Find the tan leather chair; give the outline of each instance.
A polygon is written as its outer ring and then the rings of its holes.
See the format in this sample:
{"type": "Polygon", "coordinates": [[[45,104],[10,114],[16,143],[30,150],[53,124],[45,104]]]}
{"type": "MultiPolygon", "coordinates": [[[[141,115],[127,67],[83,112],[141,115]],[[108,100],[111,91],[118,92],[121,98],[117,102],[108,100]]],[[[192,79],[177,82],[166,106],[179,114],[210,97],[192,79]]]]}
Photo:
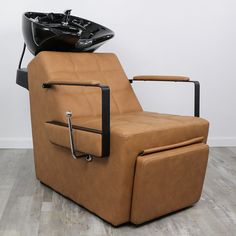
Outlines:
{"type": "MultiPolygon", "coordinates": [[[[196,117],[161,114],[143,111],[135,95],[130,82],[140,80],[156,80],[190,82],[187,77],[148,76],[134,77],[133,81],[128,80],[116,56],[110,53],[82,53],[40,52],[31,62],[28,67],[29,75],[29,84],[33,137],[35,165],[37,178],[43,183],[86,208],[100,217],[114,225],[119,225],[126,222],[140,224],[166,214],[195,204],[200,199],[208,158],[208,147],[206,143],[209,125],[206,120],[196,117]]],[[[198,116],[199,84],[195,82],[196,103],[195,108],[195,115],[198,116]]]]}

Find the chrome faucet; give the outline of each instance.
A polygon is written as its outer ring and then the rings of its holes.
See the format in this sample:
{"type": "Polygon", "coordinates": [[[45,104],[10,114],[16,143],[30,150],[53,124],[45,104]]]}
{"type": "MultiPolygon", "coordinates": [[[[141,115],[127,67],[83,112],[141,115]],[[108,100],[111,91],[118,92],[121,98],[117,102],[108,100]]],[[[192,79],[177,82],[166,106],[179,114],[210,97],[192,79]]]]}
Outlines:
{"type": "Polygon", "coordinates": [[[67,24],[68,26],[69,20],[71,13],[72,10],[70,8],[69,10],[65,10],[64,13],[65,16],[64,17],[62,23],[62,25],[66,26],[67,24]]]}

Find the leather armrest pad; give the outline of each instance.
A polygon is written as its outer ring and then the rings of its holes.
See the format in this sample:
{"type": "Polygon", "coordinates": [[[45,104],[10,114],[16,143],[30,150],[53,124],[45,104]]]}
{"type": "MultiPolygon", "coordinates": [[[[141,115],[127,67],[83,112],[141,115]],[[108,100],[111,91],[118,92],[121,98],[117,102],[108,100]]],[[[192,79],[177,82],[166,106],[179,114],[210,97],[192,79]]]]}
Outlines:
{"type": "Polygon", "coordinates": [[[47,84],[54,84],[61,85],[65,84],[70,85],[101,85],[101,82],[99,81],[94,80],[86,81],[63,81],[59,80],[61,81],[51,80],[53,81],[48,81],[47,84]]]}
{"type": "Polygon", "coordinates": [[[181,76],[170,76],[154,75],[140,75],[142,76],[137,76],[133,77],[133,80],[140,81],[188,81],[190,80],[189,77],[181,76]]]}

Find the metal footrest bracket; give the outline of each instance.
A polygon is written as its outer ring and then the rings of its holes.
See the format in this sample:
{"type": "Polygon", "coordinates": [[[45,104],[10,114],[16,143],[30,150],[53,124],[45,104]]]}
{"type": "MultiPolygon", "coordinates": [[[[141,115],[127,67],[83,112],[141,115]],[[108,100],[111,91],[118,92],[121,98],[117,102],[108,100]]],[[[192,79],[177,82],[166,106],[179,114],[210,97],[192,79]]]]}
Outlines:
{"type": "Polygon", "coordinates": [[[67,111],[66,114],[68,125],[69,132],[70,144],[72,157],[75,159],[81,158],[85,157],[86,161],[90,162],[91,161],[93,160],[93,156],[89,154],[84,153],[82,154],[78,154],[80,155],[76,154],[76,153],[74,145],[73,132],[72,122],[71,121],[72,113],[71,111],[67,111]]]}

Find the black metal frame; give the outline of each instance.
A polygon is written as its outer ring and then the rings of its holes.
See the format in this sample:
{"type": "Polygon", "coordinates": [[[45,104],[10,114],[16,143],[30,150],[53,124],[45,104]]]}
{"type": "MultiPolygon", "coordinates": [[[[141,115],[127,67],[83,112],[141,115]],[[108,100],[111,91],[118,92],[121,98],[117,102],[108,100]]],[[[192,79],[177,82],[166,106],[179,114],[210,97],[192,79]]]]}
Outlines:
{"type": "MultiPolygon", "coordinates": [[[[108,86],[99,84],[94,84],[73,83],[53,82],[48,82],[50,83],[45,83],[41,86],[44,88],[50,88],[53,86],[73,86],[92,87],[96,87],[101,89],[102,93],[102,130],[95,133],[98,133],[102,135],[102,157],[108,157],[110,154],[110,90],[108,86]]],[[[94,134],[94,129],[92,129],[85,127],[78,127],[77,125],[77,128],[88,132],[93,132],[94,134]]]]}
{"type": "Polygon", "coordinates": [[[26,48],[26,44],[24,43],[22,52],[18,67],[16,77],[16,84],[20,85],[22,87],[27,89],[28,91],[28,73],[27,68],[21,68],[22,63],[26,48]]]}
{"type": "Polygon", "coordinates": [[[149,80],[145,79],[141,80],[140,79],[138,80],[129,80],[131,84],[132,83],[134,82],[132,81],[153,81],[158,82],[156,81],[165,82],[184,82],[193,83],[194,85],[194,116],[196,117],[200,117],[200,85],[199,81],[195,81],[187,80],[186,81],[182,80],[149,80]]]}

